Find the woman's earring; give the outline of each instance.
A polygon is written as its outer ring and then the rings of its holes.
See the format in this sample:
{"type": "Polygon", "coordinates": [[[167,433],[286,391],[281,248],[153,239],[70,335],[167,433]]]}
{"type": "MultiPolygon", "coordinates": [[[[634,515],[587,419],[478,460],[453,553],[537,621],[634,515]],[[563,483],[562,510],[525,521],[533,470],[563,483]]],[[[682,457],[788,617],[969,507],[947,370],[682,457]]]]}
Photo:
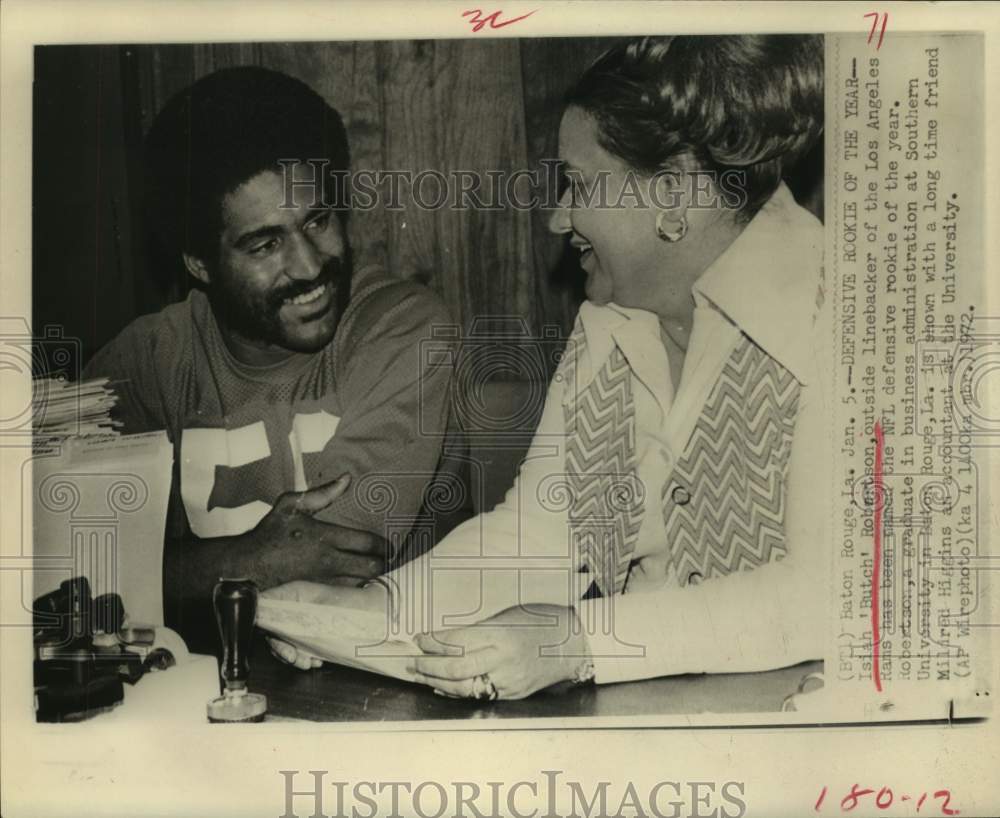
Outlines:
{"type": "Polygon", "coordinates": [[[686,219],[686,215],[682,215],[677,228],[669,232],[664,229],[665,211],[661,211],[657,216],[656,223],[656,232],[658,237],[662,240],[671,243],[677,242],[684,238],[688,229],[688,224],[686,219]]]}

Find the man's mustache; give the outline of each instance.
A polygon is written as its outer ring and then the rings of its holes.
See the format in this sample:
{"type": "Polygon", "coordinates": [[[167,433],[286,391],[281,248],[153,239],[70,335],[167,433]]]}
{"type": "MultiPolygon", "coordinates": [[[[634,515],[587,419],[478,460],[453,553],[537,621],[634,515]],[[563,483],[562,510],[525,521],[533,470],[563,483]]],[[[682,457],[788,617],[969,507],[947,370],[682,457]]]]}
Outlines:
{"type": "Polygon", "coordinates": [[[270,294],[269,301],[272,308],[280,308],[285,301],[311,291],[321,285],[331,285],[336,286],[347,270],[347,266],[343,260],[337,257],[332,257],[323,266],[315,279],[307,281],[298,281],[290,283],[270,294]]]}

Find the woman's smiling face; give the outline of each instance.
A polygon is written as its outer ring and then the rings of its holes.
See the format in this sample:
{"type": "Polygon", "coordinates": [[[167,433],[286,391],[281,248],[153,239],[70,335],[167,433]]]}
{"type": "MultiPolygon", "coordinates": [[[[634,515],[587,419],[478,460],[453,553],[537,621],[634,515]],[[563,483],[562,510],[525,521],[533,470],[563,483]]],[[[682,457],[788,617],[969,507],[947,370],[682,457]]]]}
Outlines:
{"type": "Polygon", "coordinates": [[[570,235],[570,244],[581,251],[580,263],[586,275],[586,297],[595,304],[615,303],[622,306],[648,309],[654,293],[663,293],[663,244],[656,236],[656,208],[652,206],[647,178],[630,169],[624,161],[605,150],[598,142],[597,122],[581,108],[569,107],[563,116],[559,132],[559,153],[570,180],[550,221],[552,232],[570,235]],[[605,188],[596,186],[603,175],[605,188]]]}

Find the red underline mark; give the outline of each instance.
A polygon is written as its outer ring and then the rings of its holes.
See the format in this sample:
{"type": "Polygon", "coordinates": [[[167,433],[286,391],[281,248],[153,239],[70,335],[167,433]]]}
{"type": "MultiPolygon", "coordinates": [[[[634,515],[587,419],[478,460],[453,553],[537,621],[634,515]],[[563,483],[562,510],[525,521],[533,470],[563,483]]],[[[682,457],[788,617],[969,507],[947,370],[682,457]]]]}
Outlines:
{"type": "Polygon", "coordinates": [[[872,649],[872,677],[877,691],[882,692],[880,672],[880,606],[879,593],[882,556],[881,552],[882,516],[884,502],[883,469],[884,434],[880,423],[876,422],[874,426],[875,442],[876,446],[875,451],[873,492],[874,515],[873,532],[874,546],[871,599],[872,649]]]}
{"type": "Polygon", "coordinates": [[[518,17],[503,21],[498,20],[503,10],[495,11],[483,18],[481,9],[472,9],[463,12],[461,16],[466,17],[472,17],[468,21],[472,26],[472,32],[478,32],[488,24],[491,29],[498,29],[523,20],[535,13],[537,9],[518,17]]]}

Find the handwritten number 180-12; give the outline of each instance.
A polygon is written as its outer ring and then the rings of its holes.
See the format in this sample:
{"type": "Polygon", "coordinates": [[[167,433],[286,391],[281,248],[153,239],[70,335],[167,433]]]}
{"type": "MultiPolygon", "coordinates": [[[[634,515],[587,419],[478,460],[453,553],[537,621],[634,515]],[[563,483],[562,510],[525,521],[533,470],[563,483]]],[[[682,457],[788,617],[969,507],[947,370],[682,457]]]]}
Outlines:
{"type": "MultiPolygon", "coordinates": [[[[854,784],[851,789],[840,801],[840,810],[845,813],[853,811],[864,797],[874,794],[874,804],[880,810],[886,810],[895,802],[899,803],[914,800],[913,796],[905,794],[895,796],[892,789],[888,787],[883,787],[877,791],[873,788],[861,788],[859,784],[854,784]]],[[[960,810],[951,807],[951,792],[947,788],[933,792],[932,798],[941,802],[939,806],[940,814],[947,816],[960,815],[960,810]]],[[[824,786],[821,791],[814,805],[814,811],[819,812],[823,806],[829,788],[824,786]]],[[[916,801],[916,811],[920,812],[928,796],[928,792],[923,792],[916,801]]]]}

